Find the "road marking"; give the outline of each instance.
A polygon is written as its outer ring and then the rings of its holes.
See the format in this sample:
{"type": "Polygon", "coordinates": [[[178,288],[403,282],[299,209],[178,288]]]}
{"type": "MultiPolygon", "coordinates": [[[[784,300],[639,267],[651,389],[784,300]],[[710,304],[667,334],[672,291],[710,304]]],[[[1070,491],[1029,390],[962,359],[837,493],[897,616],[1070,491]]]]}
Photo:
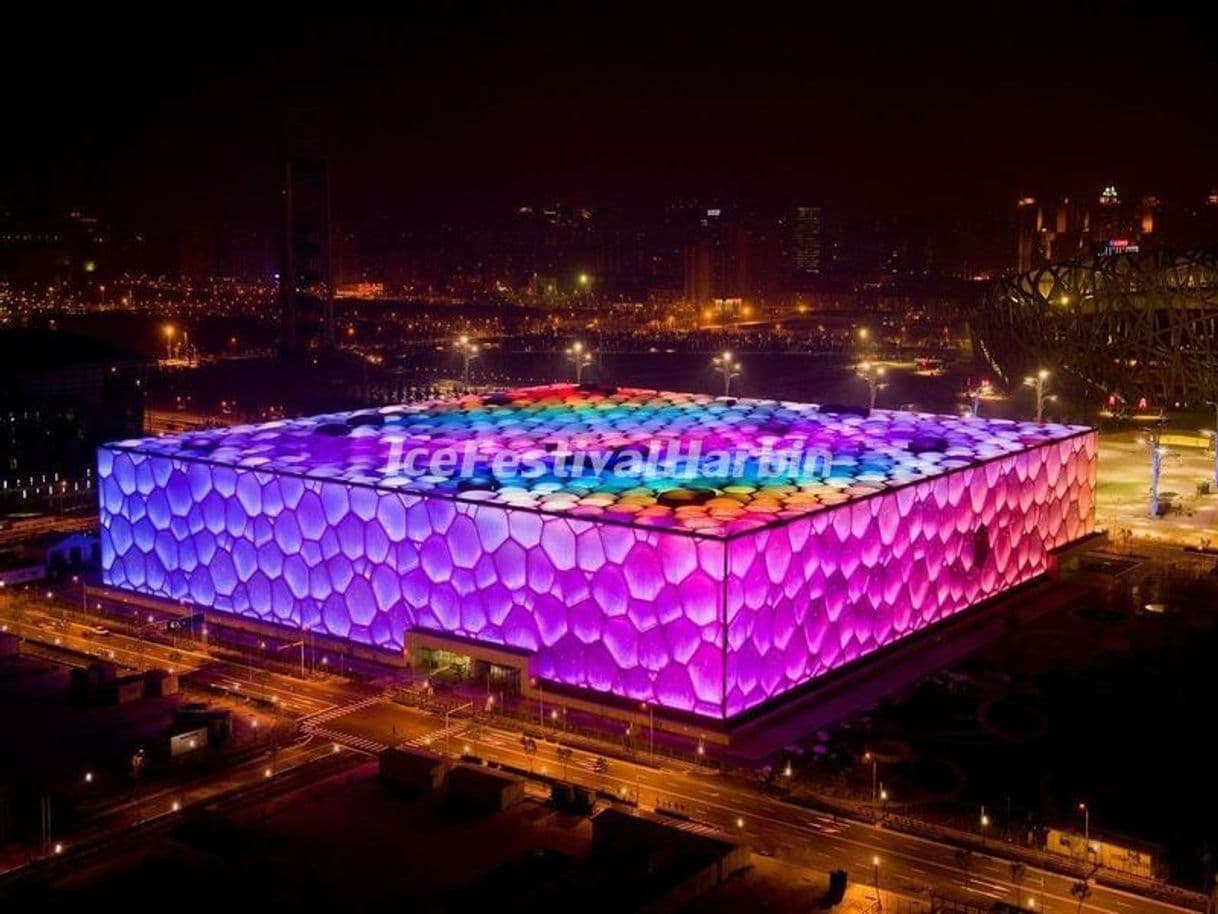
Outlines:
{"type": "Polygon", "coordinates": [[[323,727],[313,727],[310,732],[316,735],[351,748],[374,755],[378,754],[388,748],[386,745],[366,738],[323,727]]]}
{"type": "Polygon", "coordinates": [[[335,719],[371,706],[378,703],[382,700],[380,696],[375,696],[346,705],[334,706],[312,713],[301,718],[301,726],[308,729],[314,725],[326,723],[335,719]]]}
{"type": "Polygon", "coordinates": [[[469,729],[468,723],[456,723],[445,728],[441,728],[423,735],[412,737],[403,741],[400,745],[416,748],[428,748],[438,743],[442,743],[462,735],[469,729]]]}

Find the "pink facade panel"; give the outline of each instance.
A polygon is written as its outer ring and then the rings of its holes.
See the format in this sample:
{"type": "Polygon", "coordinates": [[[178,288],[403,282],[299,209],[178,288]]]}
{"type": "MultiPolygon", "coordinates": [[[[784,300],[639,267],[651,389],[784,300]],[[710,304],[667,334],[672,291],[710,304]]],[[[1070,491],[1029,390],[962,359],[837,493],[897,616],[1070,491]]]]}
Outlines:
{"type": "Polygon", "coordinates": [[[728,631],[725,716],[733,716],[1046,572],[1051,551],[1094,531],[1094,492],[1097,464],[1096,436],[1087,433],[821,512],[729,541],[726,604],[728,631]]]}

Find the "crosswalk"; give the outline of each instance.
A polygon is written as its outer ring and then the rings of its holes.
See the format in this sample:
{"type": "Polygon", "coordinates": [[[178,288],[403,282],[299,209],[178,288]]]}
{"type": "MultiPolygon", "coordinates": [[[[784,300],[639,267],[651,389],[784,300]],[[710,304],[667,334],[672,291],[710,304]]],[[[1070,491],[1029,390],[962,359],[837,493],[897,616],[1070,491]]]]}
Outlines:
{"type": "Polygon", "coordinates": [[[445,744],[447,741],[462,736],[468,729],[470,725],[466,722],[459,722],[423,735],[412,737],[402,741],[399,745],[412,748],[423,749],[445,744]]]}
{"type": "Polygon", "coordinates": [[[724,830],[700,823],[687,820],[677,820],[665,819],[667,824],[674,825],[684,831],[695,834],[720,840],[729,837],[728,833],[724,830]]]}
{"type": "Polygon", "coordinates": [[[375,755],[389,747],[373,740],[340,731],[333,730],[323,727],[315,727],[310,730],[312,734],[350,748],[375,755]]]}
{"type": "Polygon", "coordinates": [[[305,733],[323,738],[348,748],[375,755],[387,748],[385,744],[354,734],[325,727],[327,723],[381,702],[381,696],[375,696],[349,704],[333,707],[308,715],[301,720],[301,728],[305,733]]]}
{"type": "Polygon", "coordinates": [[[301,725],[306,731],[319,725],[377,704],[382,700],[381,696],[375,696],[350,704],[332,707],[307,715],[301,719],[301,725]]]}

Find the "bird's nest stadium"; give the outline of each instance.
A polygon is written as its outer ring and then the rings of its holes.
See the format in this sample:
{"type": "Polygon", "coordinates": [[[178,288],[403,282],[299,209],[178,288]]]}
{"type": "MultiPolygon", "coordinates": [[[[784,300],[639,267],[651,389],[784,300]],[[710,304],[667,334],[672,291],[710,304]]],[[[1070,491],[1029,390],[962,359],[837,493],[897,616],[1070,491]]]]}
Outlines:
{"type": "Polygon", "coordinates": [[[1010,385],[1041,368],[1051,368],[1060,382],[1084,396],[1107,397],[1115,394],[1130,402],[1146,398],[1152,403],[1194,405],[1218,395],[1218,250],[1179,252],[1158,250],[1055,263],[1026,273],[1007,277],[990,286],[972,319],[975,348],[1001,380],[1010,385]]]}

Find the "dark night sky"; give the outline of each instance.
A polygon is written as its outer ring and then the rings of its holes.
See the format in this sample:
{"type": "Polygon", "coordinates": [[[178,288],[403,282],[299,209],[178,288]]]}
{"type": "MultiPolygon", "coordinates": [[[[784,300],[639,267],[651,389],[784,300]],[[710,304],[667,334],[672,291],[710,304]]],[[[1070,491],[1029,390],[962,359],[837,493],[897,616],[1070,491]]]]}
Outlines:
{"type": "Polygon", "coordinates": [[[327,127],[334,158],[336,205],[340,218],[466,216],[525,200],[556,198],[596,205],[661,203],[680,193],[768,202],[813,199],[880,209],[1009,201],[1016,193],[1116,181],[1132,190],[1199,196],[1218,181],[1218,66],[1211,21],[1198,21],[1192,3],[1171,15],[1156,4],[1045,5],[848,5],[852,14],[826,14],[819,3],[653,4],[556,3],[523,5],[434,4],[394,17],[332,4],[332,21],[313,20],[302,3],[291,26],[216,5],[149,17],[102,7],[96,12],[54,15],[10,34],[0,64],[6,95],[0,200],[87,204],[146,225],[218,220],[243,225],[274,210],[278,151],[287,105],[307,105],[327,127]]]}

